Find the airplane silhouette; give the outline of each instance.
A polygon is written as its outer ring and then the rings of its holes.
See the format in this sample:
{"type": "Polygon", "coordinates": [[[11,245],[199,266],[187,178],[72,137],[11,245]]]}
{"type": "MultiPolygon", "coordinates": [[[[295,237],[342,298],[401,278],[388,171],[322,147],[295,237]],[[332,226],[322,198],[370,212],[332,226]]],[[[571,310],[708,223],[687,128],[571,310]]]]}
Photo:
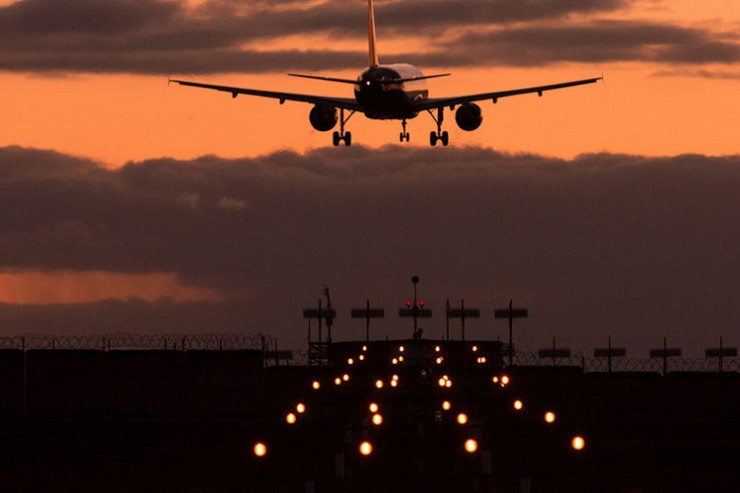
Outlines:
{"type": "Polygon", "coordinates": [[[455,121],[461,129],[467,131],[476,130],[482,122],[482,110],[474,101],[492,100],[495,105],[500,98],[536,92],[540,97],[546,91],[593,83],[604,78],[600,77],[534,87],[442,98],[429,98],[425,80],[450,75],[440,74],[426,76],[415,66],[402,63],[380,65],[376,48],[375,20],[373,1],[368,0],[368,59],[368,67],[356,80],[300,74],[287,74],[291,76],[353,85],[355,98],[339,98],[225,86],[171,79],[169,81],[181,85],[227,92],[235,98],[240,94],[278,99],[282,105],[286,100],[314,104],[309,115],[310,122],[314,129],[324,132],[333,130],[339,122],[340,130],[333,133],[333,145],[337,146],[341,142],[350,147],[353,135],[345,129],[346,122],[357,112],[364,114],[367,118],[382,120],[402,120],[400,142],[409,141],[410,136],[406,129],[408,119],[414,118],[423,111],[427,111],[435,121],[438,130],[430,132],[430,143],[433,147],[439,142],[446,147],[449,142],[449,133],[442,130],[445,107],[455,111],[455,121]]]}

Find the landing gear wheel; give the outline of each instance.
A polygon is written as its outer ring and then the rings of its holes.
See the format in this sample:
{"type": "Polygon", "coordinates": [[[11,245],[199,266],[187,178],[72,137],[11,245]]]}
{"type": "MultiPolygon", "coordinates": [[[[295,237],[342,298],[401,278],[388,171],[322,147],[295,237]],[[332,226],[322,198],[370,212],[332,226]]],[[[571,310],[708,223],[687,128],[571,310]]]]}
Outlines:
{"type": "Polygon", "coordinates": [[[344,142],[347,147],[351,146],[352,136],[351,132],[346,132],[344,136],[344,142]]]}
{"type": "Polygon", "coordinates": [[[433,131],[431,132],[430,133],[430,145],[435,147],[438,139],[437,133],[433,131]]]}
{"type": "Polygon", "coordinates": [[[442,133],[440,138],[443,146],[447,146],[449,142],[449,135],[447,131],[442,132],[442,133]]]}
{"type": "Polygon", "coordinates": [[[342,139],[339,134],[340,133],[335,131],[333,134],[333,144],[336,148],[339,144],[340,140],[342,140],[342,139]]]}

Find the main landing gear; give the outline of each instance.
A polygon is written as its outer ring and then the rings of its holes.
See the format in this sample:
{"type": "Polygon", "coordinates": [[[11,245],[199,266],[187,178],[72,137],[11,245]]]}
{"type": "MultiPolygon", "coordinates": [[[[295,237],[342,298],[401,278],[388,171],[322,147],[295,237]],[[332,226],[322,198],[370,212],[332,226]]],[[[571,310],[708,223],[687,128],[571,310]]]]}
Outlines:
{"type": "Polygon", "coordinates": [[[340,130],[338,133],[337,131],[333,132],[333,144],[335,147],[339,145],[339,143],[343,141],[346,146],[350,146],[352,139],[352,135],[350,131],[345,132],[344,128],[346,124],[355,112],[356,111],[352,110],[345,120],[344,113],[344,109],[340,107],[340,130]]]}
{"type": "Polygon", "coordinates": [[[403,129],[401,133],[400,134],[400,142],[403,143],[404,141],[409,142],[410,136],[406,129],[407,125],[407,123],[406,119],[402,119],[402,125],[403,129]]]}
{"type": "Polygon", "coordinates": [[[428,110],[437,125],[437,130],[435,133],[434,131],[430,132],[430,146],[436,146],[437,142],[440,140],[443,146],[447,146],[449,142],[449,135],[447,131],[441,131],[442,124],[444,120],[444,108],[440,106],[437,110],[437,116],[435,116],[432,110],[428,110]]]}

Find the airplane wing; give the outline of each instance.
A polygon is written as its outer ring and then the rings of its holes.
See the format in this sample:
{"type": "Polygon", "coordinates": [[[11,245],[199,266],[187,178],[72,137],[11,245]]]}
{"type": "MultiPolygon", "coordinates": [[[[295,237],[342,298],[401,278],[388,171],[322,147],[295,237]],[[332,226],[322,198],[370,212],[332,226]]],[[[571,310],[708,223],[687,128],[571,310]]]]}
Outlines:
{"type": "Polygon", "coordinates": [[[453,107],[456,105],[468,103],[475,101],[490,99],[495,103],[501,98],[523,94],[536,93],[542,96],[542,92],[558,89],[593,83],[603,79],[603,77],[594,78],[541,86],[510,90],[485,93],[455,97],[439,98],[431,98],[422,100],[414,106],[420,111],[434,109],[447,106],[453,107]]]}
{"type": "Polygon", "coordinates": [[[230,93],[235,99],[239,94],[278,99],[282,105],[285,101],[294,101],[320,105],[325,105],[354,111],[363,112],[362,108],[354,98],[340,98],[281,92],[252,89],[208,84],[170,79],[169,82],[187,86],[209,89],[230,93]]]}

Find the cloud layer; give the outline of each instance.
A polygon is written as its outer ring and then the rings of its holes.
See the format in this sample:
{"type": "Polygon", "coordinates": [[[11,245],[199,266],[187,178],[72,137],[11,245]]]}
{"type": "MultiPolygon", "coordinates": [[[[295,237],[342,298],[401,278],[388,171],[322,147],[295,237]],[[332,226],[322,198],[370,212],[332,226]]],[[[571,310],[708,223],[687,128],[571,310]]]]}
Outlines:
{"type": "MultiPolygon", "coordinates": [[[[366,12],[364,2],[320,2],[307,5],[297,2],[238,2],[210,1],[191,9],[183,1],[147,0],[67,0],[23,0],[0,9],[0,66],[4,70],[34,72],[79,72],[156,74],[242,72],[281,72],[303,70],[358,68],[365,60],[366,12]],[[260,45],[296,34],[322,36],[332,40],[330,49],[312,49],[300,46],[267,49],[260,45]]],[[[378,4],[376,8],[380,37],[389,44],[399,37],[410,35],[408,26],[413,26],[417,49],[382,54],[385,61],[409,61],[423,66],[540,65],[561,62],[648,62],[674,66],[740,62],[740,45],[736,34],[642,20],[608,21],[601,17],[631,7],[633,0],[593,0],[588,2],[555,0],[467,0],[453,3],[442,0],[411,0],[378,4]]]]}
{"type": "MultiPolygon", "coordinates": [[[[531,316],[519,335],[530,345],[547,345],[552,335],[575,347],[600,346],[608,335],[635,349],[660,344],[664,335],[685,347],[704,348],[724,333],[728,345],[740,312],[735,299],[740,289],[740,271],[733,219],[740,214],[740,157],[682,156],[663,158],[602,154],[586,155],[567,161],[532,155],[508,155],[481,148],[421,149],[390,147],[375,151],[360,147],[316,150],[304,155],[281,152],[253,159],[229,160],[208,156],[193,161],[151,160],[108,171],[87,160],[47,151],[12,147],[0,149],[0,264],[5,271],[106,271],[124,273],[174,273],[186,284],[223,291],[231,302],[180,305],[132,304],[131,331],[150,326],[165,312],[201,313],[190,317],[173,316],[168,319],[187,333],[215,325],[277,335],[287,346],[302,346],[305,336],[301,307],[315,304],[325,283],[341,310],[337,338],[361,337],[364,324],[348,320],[349,309],[369,298],[392,315],[409,293],[411,274],[422,276],[422,293],[438,314],[426,329],[438,337],[445,326],[441,310],[447,297],[490,312],[510,298],[529,307],[531,316]]],[[[64,308],[4,307],[4,333],[28,329],[23,323],[64,308]]],[[[95,331],[107,324],[102,303],[68,309],[80,330],[95,331]]],[[[489,315],[469,325],[472,335],[505,334],[489,315]]],[[[378,335],[407,336],[406,327],[390,317],[377,325],[378,335]]]]}

